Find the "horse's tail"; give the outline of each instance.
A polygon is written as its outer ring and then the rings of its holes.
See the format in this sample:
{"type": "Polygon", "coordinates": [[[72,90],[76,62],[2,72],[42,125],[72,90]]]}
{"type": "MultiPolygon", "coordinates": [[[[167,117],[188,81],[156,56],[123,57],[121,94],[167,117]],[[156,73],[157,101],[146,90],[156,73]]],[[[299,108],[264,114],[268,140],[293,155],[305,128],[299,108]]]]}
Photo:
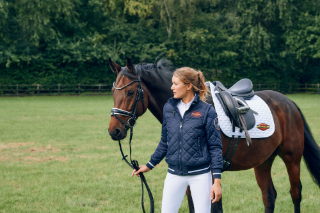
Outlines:
{"type": "Polygon", "coordinates": [[[320,149],[318,145],[313,137],[308,124],[307,123],[303,114],[297,105],[294,103],[299,111],[303,121],[304,129],[304,143],[305,141],[304,147],[303,156],[308,169],[314,182],[320,187],[320,149]]]}

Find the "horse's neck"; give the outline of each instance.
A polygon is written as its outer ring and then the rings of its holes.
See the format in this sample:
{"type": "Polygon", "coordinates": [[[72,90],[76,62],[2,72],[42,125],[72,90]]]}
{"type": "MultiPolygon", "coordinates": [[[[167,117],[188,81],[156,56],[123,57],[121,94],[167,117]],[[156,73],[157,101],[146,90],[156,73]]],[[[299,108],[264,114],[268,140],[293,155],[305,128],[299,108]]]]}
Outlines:
{"type": "Polygon", "coordinates": [[[169,80],[163,84],[156,85],[154,82],[143,81],[146,86],[148,90],[149,96],[148,94],[149,104],[148,108],[153,115],[157,118],[160,123],[162,123],[163,119],[163,108],[165,104],[168,100],[173,95],[171,89],[170,90],[171,82],[171,77],[169,82],[169,80]]]}

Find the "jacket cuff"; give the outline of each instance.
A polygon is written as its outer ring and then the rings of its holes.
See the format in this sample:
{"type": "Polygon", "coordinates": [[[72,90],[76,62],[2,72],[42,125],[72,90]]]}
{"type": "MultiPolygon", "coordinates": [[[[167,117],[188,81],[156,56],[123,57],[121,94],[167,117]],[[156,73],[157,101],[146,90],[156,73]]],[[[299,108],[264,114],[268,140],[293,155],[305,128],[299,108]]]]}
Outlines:
{"type": "Polygon", "coordinates": [[[153,166],[155,165],[150,162],[152,161],[149,161],[146,165],[148,168],[152,170],[155,166],[153,166]]]}
{"type": "Polygon", "coordinates": [[[221,170],[217,169],[213,170],[212,171],[213,178],[217,178],[221,179],[221,170]]]}

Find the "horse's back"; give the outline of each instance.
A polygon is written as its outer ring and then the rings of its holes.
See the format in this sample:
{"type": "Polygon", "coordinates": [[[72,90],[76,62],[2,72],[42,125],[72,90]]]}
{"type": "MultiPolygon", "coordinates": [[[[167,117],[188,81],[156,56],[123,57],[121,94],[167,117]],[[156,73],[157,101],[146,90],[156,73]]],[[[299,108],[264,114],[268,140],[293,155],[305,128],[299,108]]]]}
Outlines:
{"type": "Polygon", "coordinates": [[[262,90],[264,91],[259,91],[254,93],[261,98],[267,103],[270,108],[273,107],[275,107],[285,105],[286,105],[293,109],[291,110],[297,111],[297,109],[294,104],[292,100],[291,100],[283,94],[276,91],[270,90],[262,90]]]}
{"type": "MultiPolygon", "coordinates": [[[[275,120],[280,119],[281,124],[285,124],[287,125],[289,121],[293,121],[294,120],[299,123],[299,127],[302,126],[303,128],[303,124],[301,116],[297,108],[292,100],[291,100],[283,94],[276,91],[268,90],[263,90],[265,91],[259,91],[254,93],[266,102],[266,103],[269,107],[273,115],[275,120]],[[285,118],[287,119],[282,119],[285,118]]],[[[279,125],[278,128],[280,127],[279,125]]]]}
{"type": "Polygon", "coordinates": [[[278,92],[269,90],[261,91],[255,93],[264,100],[267,104],[272,112],[275,123],[275,133],[272,137],[276,137],[281,139],[281,149],[279,154],[282,155],[286,152],[298,152],[302,155],[303,151],[304,141],[304,130],[303,121],[300,113],[293,101],[284,95],[278,92]],[[297,147],[299,149],[292,150],[297,147]]]}

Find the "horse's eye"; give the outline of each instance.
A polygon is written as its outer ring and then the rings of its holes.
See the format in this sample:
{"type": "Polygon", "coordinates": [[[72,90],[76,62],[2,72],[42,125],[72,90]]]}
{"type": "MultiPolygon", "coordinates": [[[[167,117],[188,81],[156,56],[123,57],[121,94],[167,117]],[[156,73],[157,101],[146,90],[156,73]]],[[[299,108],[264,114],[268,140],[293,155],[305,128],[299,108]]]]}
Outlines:
{"type": "Polygon", "coordinates": [[[129,97],[133,95],[134,93],[134,91],[130,90],[128,91],[127,92],[127,97],[129,97]]]}

